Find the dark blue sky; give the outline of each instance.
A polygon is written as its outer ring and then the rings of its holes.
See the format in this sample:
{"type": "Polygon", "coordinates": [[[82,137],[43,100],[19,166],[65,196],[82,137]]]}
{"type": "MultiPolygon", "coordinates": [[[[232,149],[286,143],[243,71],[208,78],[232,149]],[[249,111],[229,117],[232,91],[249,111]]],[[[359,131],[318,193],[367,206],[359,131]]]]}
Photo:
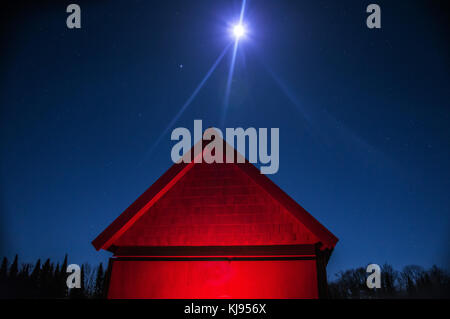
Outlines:
{"type": "MultiPolygon", "coordinates": [[[[382,8],[382,30],[369,30],[365,25],[367,1],[268,1],[248,0],[245,20],[250,30],[249,37],[239,45],[229,107],[226,113],[225,127],[280,127],[280,171],[269,177],[336,235],[340,239],[328,267],[329,274],[372,262],[382,264],[389,261],[396,269],[408,264],[449,266],[450,187],[449,68],[448,18],[442,1],[376,1],[382,8]]],[[[162,174],[171,166],[171,129],[180,126],[193,129],[193,119],[202,119],[205,126],[220,126],[231,54],[230,50],[191,104],[152,152],[152,147],[230,41],[228,24],[238,19],[241,1],[79,1],[82,12],[82,30],[68,30],[65,23],[67,1],[44,1],[39,4],[19,4],[11,0],[2,11],[0,77],[0,255],[11,257],[17,252],[24,262],[40,258],[62,259],[67,252],[71,263],[106,261],[109,253],[95,251],[90,242],[162,174]]]]}

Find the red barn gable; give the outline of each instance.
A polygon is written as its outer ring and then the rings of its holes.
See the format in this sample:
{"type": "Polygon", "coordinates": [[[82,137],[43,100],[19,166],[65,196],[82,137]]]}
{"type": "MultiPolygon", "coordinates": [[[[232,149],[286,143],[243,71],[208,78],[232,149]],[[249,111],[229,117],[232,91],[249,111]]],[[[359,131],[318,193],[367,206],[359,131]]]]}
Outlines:
{"type": "Polygon", "coordinates": [[[325,266],[338,239],[254,166],[250,163],[191,163],[175,164],[146,191],[105,230],[92,242],[96,250],[105,249],[115,253],[110,263],[110,279],[108,293],[109,298],[219,298],[223,297],[242,298],[315,298],[326,294],[326,279],[325,266]],[[264,276],[266,284],[257,282],[258,276],[264,276]]]}

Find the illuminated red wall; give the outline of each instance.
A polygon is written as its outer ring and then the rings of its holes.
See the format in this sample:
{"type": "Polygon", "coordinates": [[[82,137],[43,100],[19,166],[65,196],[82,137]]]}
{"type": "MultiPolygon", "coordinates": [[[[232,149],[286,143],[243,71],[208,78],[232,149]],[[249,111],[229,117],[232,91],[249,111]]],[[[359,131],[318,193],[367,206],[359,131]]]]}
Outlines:
{"type": "Polygon", "coordinates": [[[217,261],[205,260],[179,261],[129,260],[113,260],[111,277],[109,287],[108,298],[187,298],[191,299],[204,298],[268,298],[272,299],[283,298],[318,298],[316,260],[294,260],[247,260],[217,261]]]}

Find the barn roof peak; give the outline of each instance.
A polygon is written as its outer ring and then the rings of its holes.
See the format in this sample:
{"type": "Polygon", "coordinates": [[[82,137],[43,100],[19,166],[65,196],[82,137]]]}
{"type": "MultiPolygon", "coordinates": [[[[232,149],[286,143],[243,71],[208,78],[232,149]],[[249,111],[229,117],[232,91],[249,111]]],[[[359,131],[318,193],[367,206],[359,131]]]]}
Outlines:
{"type": "MultiPolygon", "coordinates": [[[[333,249],[338,240],[334,235],[321,224],[301,206],[282,190],[266,176],[261,174],[258,168],[249,162],[225,141],[223,141],[224,149],[224,157],[227,154],[226,149],[232,149],[236,160],[240,155],[243,159],[243,163],[238,162],[218,164],[196,163],[195,158],[202,156],[206,146],[201,139],[194,147],[181,158],[184,160],[177,164],[173,164],[171,168],[165,172],[162,176],[141,195],[92,242],[93,246],[98,250],[102,249],[114,251],[120,238],[148,212],[152,209],[155,210],[155,205],[163,201],[164,196],[183,180],[189,179],[185,176],[195,167],[202,167],[210,172],[217,170],[227,169],[231,168],[243,176],[256,185],[276,202],[280,204],[281,209],[288,212],[294,219],[304,225],[305,229],[313,235],[321,245],[321,249],[333,249]]],[[[202,178],[208,179],[208,174],[201,173],[202,175],[197,180],[199,184],[202,184],[202,178]]],[[[229,170],[227,173],[219,174],[221,176],[228,174],[229,170]]],[[[185,202],[185,206],[192,205],[185,202]]],[[[225,180],[217,183],[225,183],[225,180]]],[[[222,188],[221,192],[225,192],[222,188]]]]}

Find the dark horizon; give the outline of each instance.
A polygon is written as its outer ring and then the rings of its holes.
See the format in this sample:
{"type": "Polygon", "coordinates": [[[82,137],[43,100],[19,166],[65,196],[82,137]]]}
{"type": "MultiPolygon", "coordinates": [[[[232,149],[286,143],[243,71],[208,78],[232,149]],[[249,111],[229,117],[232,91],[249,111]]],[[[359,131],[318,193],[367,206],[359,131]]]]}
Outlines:
{"type": "Polygon", "coordinates": [[[239,14],[241,1],[173,1],[162,3],[112,1],[106,6],[97,2],[77,1],[82,9],[82,29],[67,30],[65,8],[71,2],[47,1],[37,4],[30,1],[8,2],[1,14],[0,138],[0,255],[32,262],[38,259],[62,260],[67,252],[70,263],[106,263],[110,253],[95,250],[90,242],[172,165],[170,132],[176,127],[193,128],[193,119],[202,119],[204,127],[280,127],[280,171],[268,177],[340,239],[328,265],[328,275],[370,263],[391,264],[397,269],[412,263],[428,268],[435,264],[450,270],[449,237],[450,177],[449,78],[448,3],[441,1],[376,1],[382,7],[382,29],[370,31],[365,25],[366,1],[279,1],[267,3],[247,0],[246,21],[250,29],[249,39],[239,44],[228,110],[222,109],[231,57],[230,49],[195,98],[173,125],[169,125],[230,41],[228,26],[239,14]]]}

